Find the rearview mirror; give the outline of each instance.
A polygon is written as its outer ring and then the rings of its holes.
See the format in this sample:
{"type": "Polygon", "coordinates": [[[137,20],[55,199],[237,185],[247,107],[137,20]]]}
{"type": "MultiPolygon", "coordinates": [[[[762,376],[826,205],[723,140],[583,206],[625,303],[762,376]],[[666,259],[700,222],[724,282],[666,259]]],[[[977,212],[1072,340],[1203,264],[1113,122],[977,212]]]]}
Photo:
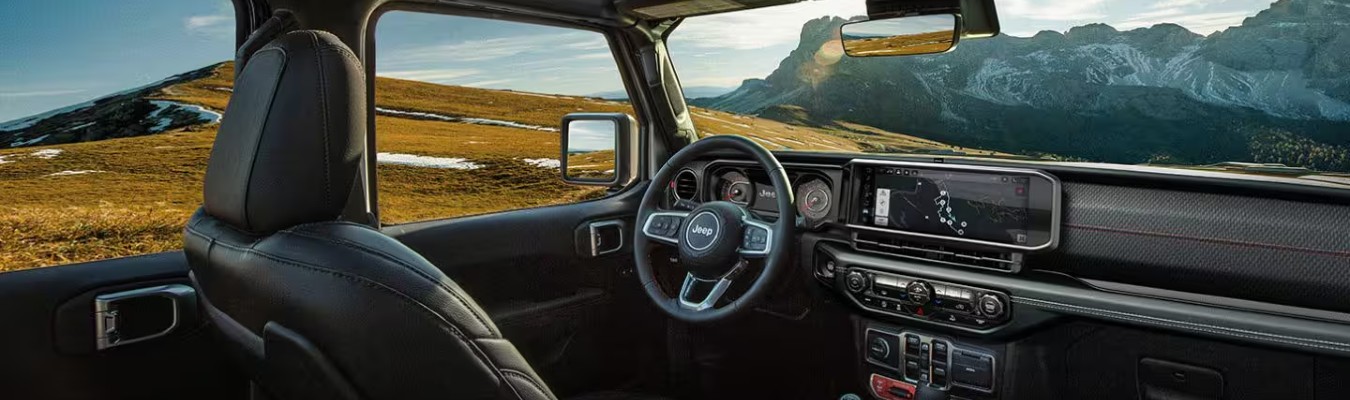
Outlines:
{"type": "Polygon", "coordinates": [[[842,46],[846,54],[853,57],[869,57],[930,54],[947,52],[955,48],[960,36],[961,29],[959,16],[954,14],[932,14],[853,22],[842,25],[840,31],[842,46]]]}
{"type": "Polygon", "coordinates": [[[560,167],[563,180],[568,183],[603,186],[620,186],[628,182],[636,165],[634,132],[636,131],[636,122],[624,113],[575,113],[564,116],[562,123],[562,153],[560,157],[560,167]]]}

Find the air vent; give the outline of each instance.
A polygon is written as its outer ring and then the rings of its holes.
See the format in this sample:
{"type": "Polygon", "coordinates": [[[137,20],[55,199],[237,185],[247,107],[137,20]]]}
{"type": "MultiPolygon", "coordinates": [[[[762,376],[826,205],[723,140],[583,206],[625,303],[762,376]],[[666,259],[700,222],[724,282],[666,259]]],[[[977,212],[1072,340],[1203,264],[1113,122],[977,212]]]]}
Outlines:
{"type": "Polygon", "coordinates": [[[698,184],[697,177],[693,171],[685,169],[679,172],[675,178],[675,195],[682,200],[694,200],[698,191],[698,184]]]}
{"type": "Polygon", "coordinates": [[[1023,254],[1012,252],[1002,252],[980,251],[953,248],[945,246],[912,242],[886,235],[856,234],[854,238],[854,245],[858,250],[881,253],[915,259],[919,259],[947,264],[991,269],[1008,272],[1016,272],[1021,269],[1023,262],[1023,254]]]}

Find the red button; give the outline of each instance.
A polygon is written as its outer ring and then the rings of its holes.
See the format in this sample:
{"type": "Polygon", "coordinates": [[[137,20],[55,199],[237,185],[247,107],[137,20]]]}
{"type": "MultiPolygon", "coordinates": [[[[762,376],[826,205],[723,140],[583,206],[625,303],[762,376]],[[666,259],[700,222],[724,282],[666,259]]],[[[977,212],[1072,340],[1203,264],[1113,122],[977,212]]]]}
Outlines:
{"type": "Polygon", "coordinates": [[[897,380],[876,374],[872,374],[870,378],[872,390],[875,397],[886,400],[906,400],[913,399],[916,389],[914,385],[909,383],[897,380]],[[906,395],[904,397],[896,396],[892,391],[893,387],[906,395]]]}

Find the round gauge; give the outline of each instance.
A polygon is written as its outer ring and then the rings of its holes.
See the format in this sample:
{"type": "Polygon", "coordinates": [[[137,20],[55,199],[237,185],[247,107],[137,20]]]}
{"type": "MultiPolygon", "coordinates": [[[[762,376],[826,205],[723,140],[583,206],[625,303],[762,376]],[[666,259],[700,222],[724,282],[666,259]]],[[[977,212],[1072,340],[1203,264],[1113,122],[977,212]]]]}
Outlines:
{"type": "Polygon", "coordinates": [[[720,177],[719,190],[719,200],[727,201],[744,206],[749,205],[753,197],[754,192],[752,182],[743,174],[736,171],[732,171],[724,174],[720,177]]]}
{"type": "Polygon", "coordinates": [[[823,221],[828,215],[831,205],[831,196],[830,187],[823,181],[819,179],[813,179],[797,187],[796,196],[798,203],[798,211],[808,226],[814,226],[823,221]]]}

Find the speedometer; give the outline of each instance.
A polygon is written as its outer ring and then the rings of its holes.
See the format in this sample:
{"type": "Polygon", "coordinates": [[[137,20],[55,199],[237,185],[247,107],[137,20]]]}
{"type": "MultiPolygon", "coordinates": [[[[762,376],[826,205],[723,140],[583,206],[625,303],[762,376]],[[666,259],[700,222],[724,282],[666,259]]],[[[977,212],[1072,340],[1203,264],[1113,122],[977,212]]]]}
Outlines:
{"type": "Polygon", "coordinates": [[[831,194],[829,185],[819,179],[813,179],[797,187],[796,196],[798,200],[798,212],[803,218],[806,226],[811,227],[817,226],[827,218],[831,205],[831,194]]]}
{"type": "Polygon", "coordinates": [[[744,206],[748,206],[754,194],[754,186],[748,178],[740,172],[735,171],[731,171],[724,174],[720,177],[719,190],[719,200],[727,201],[744,206]]]}

